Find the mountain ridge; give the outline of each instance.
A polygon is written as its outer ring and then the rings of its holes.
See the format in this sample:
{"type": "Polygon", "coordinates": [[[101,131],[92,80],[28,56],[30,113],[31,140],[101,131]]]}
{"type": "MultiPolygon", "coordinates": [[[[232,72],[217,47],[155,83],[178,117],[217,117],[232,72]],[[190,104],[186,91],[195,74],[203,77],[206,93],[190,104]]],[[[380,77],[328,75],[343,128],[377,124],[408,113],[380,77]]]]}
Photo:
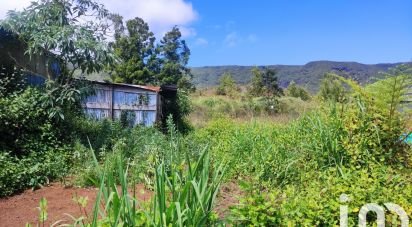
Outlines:
{"type": "Polygon", "coordinates": [[[316,92],[325,73],[332,72],[347,78],[351,78],[362,84],[370,83],[385,76],[379,73],[386,72],[391,68],[395,67],[401,64],[406,64],[411,65],[410,62],[366,64],[352,61],[343,62],[324,60],[312,61],[302,65],[285,65],[281,64],[254,66],[230,65],[214,66],[192,67],[191,68],[193,75],[193,82],[198,88],[207,87],[212,87],[218,85],[220,76],[226,72],[230,73],[238,84],[243,85],[247,84],[250,80],[252,76],[251,69],[257,67],[261,69],[266,68],[273,69],[277,71],[279,82],[282,87],[287,87],[290,82],[293,81],[305,87],[312,92],[316,92]]]}

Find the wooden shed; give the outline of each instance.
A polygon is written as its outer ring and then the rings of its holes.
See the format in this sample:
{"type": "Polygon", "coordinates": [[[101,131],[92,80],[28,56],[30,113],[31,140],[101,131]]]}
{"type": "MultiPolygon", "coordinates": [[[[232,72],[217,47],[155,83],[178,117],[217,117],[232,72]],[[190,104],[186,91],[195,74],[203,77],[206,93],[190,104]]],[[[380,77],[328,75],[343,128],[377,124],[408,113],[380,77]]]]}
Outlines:
{"type": "Polygon", "coordinates": [[[156,122],[160,122],[163,118],[162,113],[163,106],[162,104],[164,99],[163,94],[176,93],[176,88],[168,86],[159,87],[127,84],[95,81],[90,81],[94,86],[94,92],[85,99],[83,103],[83,107],[85,112],[89,117],[100,120],[105,119],[120,120],[122,114],[125,115],[132,126],[140,125],[147,126],[153,126],[156,122]]]}

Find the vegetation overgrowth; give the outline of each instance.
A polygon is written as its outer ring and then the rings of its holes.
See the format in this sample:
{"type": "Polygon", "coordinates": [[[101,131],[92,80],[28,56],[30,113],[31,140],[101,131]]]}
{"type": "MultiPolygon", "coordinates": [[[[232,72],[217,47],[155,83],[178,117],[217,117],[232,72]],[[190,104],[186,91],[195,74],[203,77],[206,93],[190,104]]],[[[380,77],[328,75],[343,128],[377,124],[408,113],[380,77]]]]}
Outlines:
{"type": "MultiPolygon", "coordinates": [[[[349,207],[349,225],[357,225],[359,208],[368,203],[382,204],[390,202],[400,205],[410,217],[412,212],[411,147],[406,141],[410,134],[410,110],[408,93],[411,87],[411,70],[402,65],[387,73],[383,79],[371,84],[362,86],[353,80],[328,73],[320,84],[318,95],[312,95],[305,88],[292,83],[285,90],[280,86],[276,70],[253,68],[251,84],[241,87],[236,84],[230,74],[226,73],[216,89],[193,91],[190,80],[190,71],[186,66],[190,53],[177,27],[165,35],[160,46],[155,47],[153,37],[146,23],[138,17],[126,22],[127,32],[119,15],[110,14],[104,7],[89,0],[79,1],[62,1],[63,6],[55,1],[41,0],[21,13],[12,12],[3,24],[12,28],[28,45],[28,55],[50,50],[59,52],[59,62],[64,65],[59,78],[37,87],[28,85],[21,69],[6,65],[0,73],[0,196],[8,196],[30,187],[41,187],[56,179],[67,185],[98,187],[98,193],[92,214],[73,218],[73,226],[193,226],[229,225],[234,226],[334,226],[339,224],[341,204],[349,207]],[[115,81],[134,83],[178,83],[178,98],[168,103],[168,108],[176,108],[160,127],[130,127],[126,117],[118,122],[109,120],[98,121],[87,118],[81,110],[82,98],[94,89],[73,79],[76,69],[86,73],[102,70],[118,60],[113,77],[115,81]],[[100,16],[96,19],[112,19],[117,26],[115,43],[107,46],[103,33],[93,34],[96,25],[78,24],[73,12],[81,16],[86,15],[90,10],[100,16]],[[223,215],[215,211],[220,185],[233,181],[243,189],[238,202],[223,215]],[[137,201],[135,187],[136,183],[141,183],[153,193],[149,202],[137,201]],[[143,46],[140,52],[134,52],[136,41],[143,46]],[[348,201],[339,201],[343,193],[349,197],[348,201]],[[42,28],[32,30],[35,23],[42,23],[42,28]],[[68,37],[58,32],[67,29],[68,37]],[[55,21],[61,15],[63,20],[55,21]]],[[[47,218],[47,200],[41,200],[39,224],[43,224],[47,218]]],[[[401,220],[393,213],[387,212],[386,224],[399,225],[401,220]]],[[[85,207],[86,199],[77,197],[76,202],[85,207]]],[[[369,214],[368,220],[371,224],[377,217],[369,214]]]]}
{"type": "MultiPolygon", "coordinates": [[[[318,102],[312,109],[286,121],[273,122],[267,113],[261,112],[263,116],[233,119],[230,112],[221,111],[220,115],[210,116],[204,125],[199,126],[187,135],[181,135],[174,127],[170,118],[168,134],[163,134],[153,128],[122,128],[115,121],[89,122],[89,135],[100,134],[106,139],[100,141],[90,136],[89,146],[78,140],[76,151],[80,161],[74,169],[77,173],[75,183],[79,185],[95,185],[100,191],[93,218],[75,217],[75,223],[87,226],[113,225],[117,224],[159,226],[165,223],[180,226],[193,226],[199,223],[211,225],[268,226],[315,226],[339,225],[341,204],[349,206],[349,225],[357,225],[359,209],[365,204],[393,202],[403,207],[408,214],[412,211],[410,190],[412,183],[408,177],[411,173],[411,157],[410,146],[403,142],[403,133],[408,131],[408,113],[402,103],[410,79],[409,75],[398,70],[391,77],[366,87],[362,87],[352,81],[336,76],[327,79],[341,81],[345,86],[345,99],[341,102],[312,97],[310,102],[318,102]],[[234,205],[226,216],[220,218],[213,210],[219,184],[230,181],[239,184],[243,191],[238,205],[234,205]],[[149,203],[137,201],[128,189],[138,182],[144,183],[148,189],[153,190],[154,195],[149,203]],[[377,89],[386,89],[390,87],[396,88],[396,92],[389,93],[392,97],[376,95],[377,89]],[[345,203],[338,200],[343,193],[351,199],[345,203]],[[105,203],[104,210],[98,203],[105,203]],[[113,186],[120,185],[121,190],[113,186]],[[266,121],[261,120],[266,115],[266,121]]],[[[395,214],[387,213],[387,224],[399,225],[400,221],[395,214]]],[[[205,96],[197,99],[225,99],[225,97],[205,96]]],[[[375,221],[372,215],[368,221],[375,221]]]]}

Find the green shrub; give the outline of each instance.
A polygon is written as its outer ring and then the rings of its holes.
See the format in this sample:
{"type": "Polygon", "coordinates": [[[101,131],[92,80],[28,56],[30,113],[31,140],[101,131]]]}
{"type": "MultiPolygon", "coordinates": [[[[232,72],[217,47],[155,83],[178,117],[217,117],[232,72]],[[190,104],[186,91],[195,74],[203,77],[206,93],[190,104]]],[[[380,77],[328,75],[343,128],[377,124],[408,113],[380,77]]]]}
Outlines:
{"type": "Polygon", "coordinates": [[[311,99],[311,97],[308,91],[304,88],[300,86],[296,85],[297,84],[293,81],[292,81],[287,88],[286,93],[287,95],[292,97],[299,98],[304,101],[307,101],[311,99]]]}
{"type": "Polygon", "coordinates": [[[297,117],[307,112],[309,112],[317,109],[318,105],[315,101],[303,101],[302,99],[293,97],[285,96],[279,98],[279,113],[283,113],[292,115],[297,117]]]}
{"type": "MultiPolygon", "coordinates": [[[[162,103],[163,107],[162,108],[162,114],[167,117],[172,116],[173,121],[180,133],[186,134],[192,130],[190,123],[186,118],[190,113],[193,110],[192,103],[189,97],[190,91],[183,89],[179,88],[176,95],[165,98],[162,103]]],[[[167,131],[167,118],[162,118],[162,123],[161,121],[160,127],[164,133],[167,131]]]]}
{"type": "Polygon", "coordinates": [[[252,189],[247,189],[247,195],[241,198],[239,204],[230,208],[230,214],[228,218],[227,216],[227,221],[235,226],[280,226],[282,223],[282,221],[277,203],[279,203],[276,193],[262,193],[261,191],[252,189]]]}
{"type": "Polygon", "coordinates": [[[44,95],[39,89],[30,87],[19,92],[10,93],[6,96],[0,98],[0,140],[1,171],[0,178],[0,196],[5,196],[22,190],[28,187],[34,187],[65,176],[68,172],[71,162],[72,149],[70,149],[69,136],[71,132],[61,133],[66,129],[60,127],[55,121],[48,116],[41,103],[41,100],[44,95]]]}
{"type": "Polygon", "coordinates": [[[71,160],[71,150],[68,148],[52,148],[51,147],[44,149],[47,151],[35,152],[30,152],[30,154],[24,157],[19,158],[9,152],[0,152],[0,176],[0,197],[7,196],[30,187],[35,188],[41,185],[48,184],[51,180],[58,179],[64,179],[69,171],[71,160]]]}
{"type": "Polygon", "coordinates": [[[321,82],[318,94],[321,100],[325,101],[329,101],[343,103],[345,102],[347,97],[348,93],[345,88],[344,83],[338,79],[337,80],[338,75],[331,73],[326,73],[324,76],[323,80],[321,82]]]}
{"type": "Polygon", "coordinates": [[[55,130],[52,125],[52,122],[48,119],[47,115],[43,110],[39,101],[42,95],[37,89],[32,88],[28,88],[20,94],[14,94],[0,99],[0,134],[2,135],[0,139],[0,149],[12,151],[16,155],[26,155],[31,151],[42,147],[42,144],[53,144],[57,142],[57,138],[55,134],[55,130]]]}
{"type": "Polygon", "coordinates": [[[371,86],[375,89],[370,90],[359,86],[356,82],[338,77],[338,79],[346,83],[352,90],[352,94],[348,98],[347,102],[342,104],[338,104],[334,107],[342,119],[344,130],[347,136],[343,138],[341,142],[345,150],[350,157],[350,165],[359,168],[367,166],[371,163],[385,163],[389,165],[395,165],[406,166],[410,160],[411,155],[411,151],[410,147],[400,141],[401,135],[406,131],[405,127],[406,123],[403,117],[404,113],[400,112],[403,98],[411,84],[410,75],[405,75],[401,74],[379,82],[371,86]],[[376,95],[380,92],[386,95],[376,95]]]}
{"type": "MultiPolygon", "coordinates": [[[[368,203],[376,203],[383,206],[383,203],[392,202],[397,204],[404,208],[407,214],[411,217],[412,205],[412,182],[408,176],[411,173],[401,173],[397,170],[381,166],[376,166],[370,170],[351,170],[344,167],[340,172],[335,168],[329,168],[320,172],[308,172],[298,185],[292,184],[280,189],[276,189],[265,192],[257,191],[257,189],[249,190],[247,196],[241,200],[240,204],[233,207],[230,218],[232,223],[241,226],[246,226],[252,223],[256,226],[333,226],[339,225],[341,205],[348,205],[349,209],[349,226],[355,226],[358,222],[358,213],[361,207],[368,203]],[[340,202],[340,196],[343,194],[349,195],[349,203],[340,202]],[[340,176],[343,170],[344,175],[340,176]]],[[[394,213],[387,212],[386,215],[387,224],[393,226],[400,226],[400,221],[394,213]]],[[[373,217],[368,221],[374,221],[373,217]]]]}
{"type": "Polygon", "coordinates": [[[24,76],[23,70],[13,66],[1,66],[0,71],[0,98],[6,97],[12,94],[21,93],[19,92],[23,91],[27,84],[26,83],[24,76]]]}
{"type": "Polygon", "coordinates": [[[118,121],[112,121],[107,119],[100,121],[93,120],[85,118],[79,117],[73,122],[76,134],[75,138],[79,140],[84,146],[89,147],[89,142],[93,149],[97,152],[104,152],[104,150],[111,150],[113,146],[119,139],[128,134],[129,129],[124,129],[118,121]]]}
{"type": "Polygon", "coordinates": [[[216,90],[216,94],[219,95],[227,95],[233,97],[238,93],[239,89],[236,84],[236,83],[230,73],[225,73],[221,76],[219,85],[216,90]]]}
{"type": "Polygon", "coordinates": [[[67,174],[72,163],[72,143],[76,136],[76,121],[82,118],[81,109],[75,107],[79,104],[76,89],[70,85],[60,87],[54,82],[49,84],[45,87],[25,87],[22,72],[16,72],[12,74],[2,72],[0,86],[0,149],[2,174],[0,174],[1,196],[9,195],[29,187],[34,187],[62,177],[67,174]]]}

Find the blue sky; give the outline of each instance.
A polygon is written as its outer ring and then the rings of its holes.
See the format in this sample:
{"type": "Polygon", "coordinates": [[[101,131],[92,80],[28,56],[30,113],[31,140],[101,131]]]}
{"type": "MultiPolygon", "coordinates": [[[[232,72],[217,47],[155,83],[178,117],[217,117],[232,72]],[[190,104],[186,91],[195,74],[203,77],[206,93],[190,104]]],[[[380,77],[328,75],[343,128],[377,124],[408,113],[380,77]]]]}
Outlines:
{"type": "MultiPolygon", "coordinates": [[[[319,60],[354,61],[365,63],[387,63],[412,61],[412,0],[254,0],[102,0],[95,0],[101,2],[112,12],[118,13],[128,20],[137,16],[148,22],[151,29],[159,38],[175,25],[179,26],[192,52],[189,66],[238,65],[299,64],[304,64],[310,61],[319,60]]],[[[0,19],[4,18],[7,10],[14,9],[20,10],[29,5],[31,0],[0,0],[0,19]]]]}
{"type": "Polygon", "coordinates": [[[313,0],[309,1],[287,0],[231,1],[203,0],[192,0],[192,5],[197,14],[197,19],[190,24],[196,34],[186,38],[192,51],[190,65],[194,66],[215,65],[254,65],[277,64],[303,64],[315,60],[355,61],[366,63],[375,63],[408,61],[412,60],[412,1],[400,0],[313,0]]]}

